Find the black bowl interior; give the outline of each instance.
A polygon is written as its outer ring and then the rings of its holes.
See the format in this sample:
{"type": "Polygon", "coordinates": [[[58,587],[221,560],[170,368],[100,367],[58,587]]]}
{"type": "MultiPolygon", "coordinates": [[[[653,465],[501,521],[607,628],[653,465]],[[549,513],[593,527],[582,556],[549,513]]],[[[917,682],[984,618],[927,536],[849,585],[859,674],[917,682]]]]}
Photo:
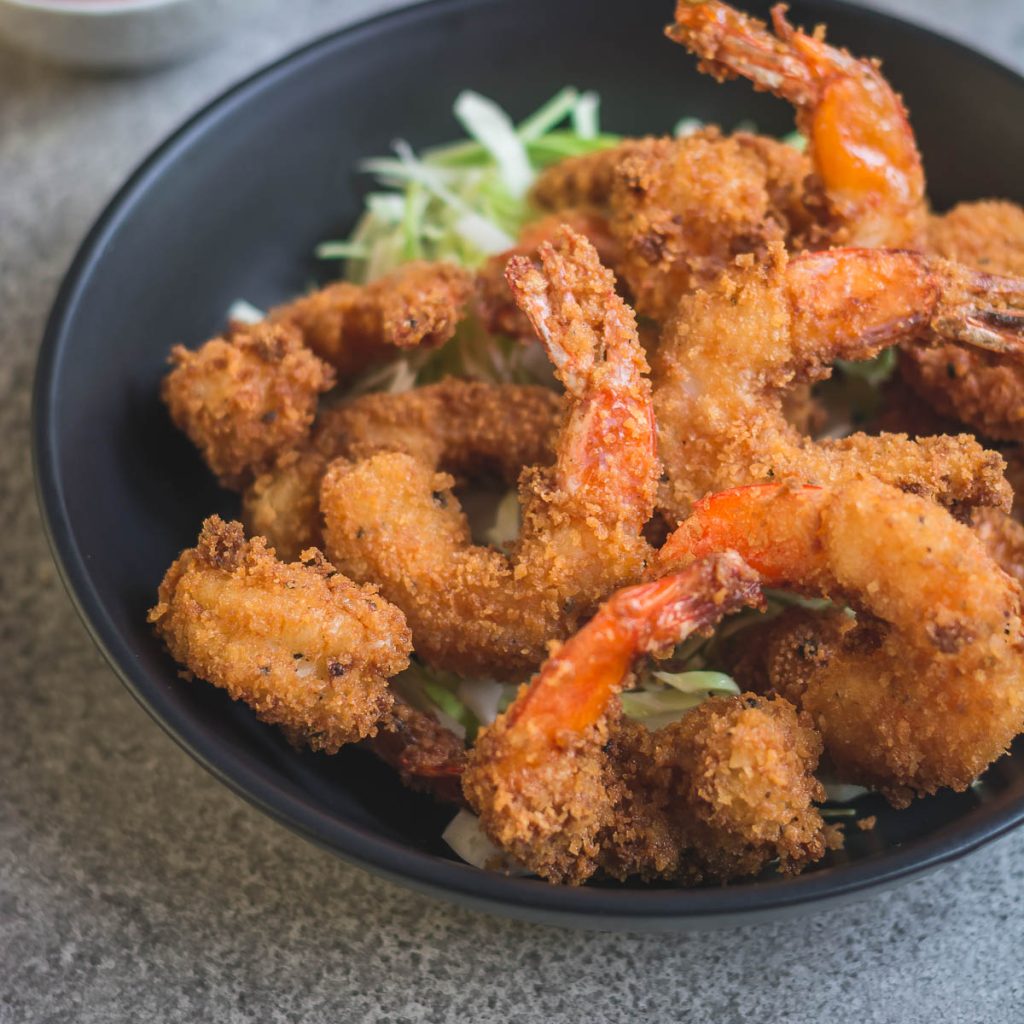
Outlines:
{"type": "MultiPolygon", "coordinates": [[[[923,800],[898,815],[869,797],[880,824],[873,832],[852,834],[846,852],[796,880],[771,878],[725,889],[687,891],[613,886],[571,890],[490,875],[456,862],[438,837],[450,812],[403,790],[391,772],[356,750],[329,757],[295,753],[274,731],[210,686],[184,684],[144,621],[160,578],[177,551],[193,542],[201,519],[214,511],[233,514],[238,502],[213,484],[188,444],[171,426],[156,394],[168,350],[177,341],[194,346],[221,329],[228,304],[239,296],[263,306],[284,299],[333,272],[312,258],[314,243],[346,231],[358,214],[367,181],[352,170],[360,158],[385,152],[396,136],[422,147],[458,136],[451,101],[466,86],[493,97],[518,118],[568,83],[600,90],[606,127],[630,134],[667,132],[680,116],[693,115],[729,127],[751,118],[765,132],[782,133],[793,127],[788,107],[738,81],[723,86],[696,72],[693,59],[662,37],[672,0],[637,0],[626,8],[609,0],[438,0],[330,36],[253,77],[205,109],[150,158],[116,197],[82,247],[56,303],[38,367],[35,415],[39,491],[58,561],[86,622],[123,680],[163,726],[223,780],[281,820],[354,861],[410,884],[510,913],[595,926],[659,926],[770,913],[899,878],[968,849],[1013,825],[1024,815],[1024,749],[994,767],[975,791],[923,800]]],[[[890,18],[834,2],[793,3],[797,23],[828,22],[831,37],[858,53],[878,54],[911,109],[937,207],[990,194],[1023,201],[1024,80],[955,44],[890,18]]]]}

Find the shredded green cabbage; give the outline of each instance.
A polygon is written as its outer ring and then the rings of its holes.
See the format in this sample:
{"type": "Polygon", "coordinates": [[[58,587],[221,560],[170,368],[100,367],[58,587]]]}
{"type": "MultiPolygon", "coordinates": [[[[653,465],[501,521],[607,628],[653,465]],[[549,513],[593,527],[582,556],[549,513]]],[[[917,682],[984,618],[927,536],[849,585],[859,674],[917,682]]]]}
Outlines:
{"type": "Polygon", "coordinates": [[[539,170],[565,157],[586,154],[618,143],[620,136],[600,132],[597,94],[565,88],[517,126],[495,102],[467,89],[455,99],[454,114],[471,139],[431,148],[418,155],[401,139],[394,144],[395,156],[365,160],[360,168],[373,174],[388,191],[369,193],[365,212],[348,240],[323,242],[316,251],[322,259],[346,259],[345,276],[354,281],[373,280],[409,259],[451,260],[472,268],[490,255],[511,247],[522,226],[535,215],[526,196],[539,170]]]}

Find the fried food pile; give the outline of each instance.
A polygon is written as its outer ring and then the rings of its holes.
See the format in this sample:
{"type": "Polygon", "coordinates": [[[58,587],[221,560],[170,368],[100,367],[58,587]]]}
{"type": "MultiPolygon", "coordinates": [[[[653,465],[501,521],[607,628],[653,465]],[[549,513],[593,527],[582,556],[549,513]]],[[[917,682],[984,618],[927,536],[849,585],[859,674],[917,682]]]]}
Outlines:
{"type": "Polygon", "coordinates": [[[363,286],[341,281],[275,309],[258,325],[236,324],[195,351],[176,346],[161,395],[220,483],[240,493],[242,523],[212,517],[167,572],[149,620],[186,673],[220,687],[298,743],[329,754],[358,742],[395,767],[407,784],[474,811],[487,837],[519,865],[553,883],[580,884],[595,876],[701,883],[803,869],[843,843],[842,829],[823,818],[821,772],[879,791],[897,809],[946,787],[962,792],[1024,731],[1024,521],[1013,484],[1024,476],[1024,209],[992,198],[933,213],[908,115],[877,65],[790,26],[780,5],[769,27],[717,1],[680,0],[667,34],[719,80],[739,77],[792,103],[807,150],[754,134],[705,128],[682,138],[638,138],[551,165],[532,186],[534,214],[514,246],[475,269],[418,261],[363,286]],[[353,379],[402,350],[447,344],[465,321],[544,352],[558,389],[448,377],[414,389],[352,394],[353,379]],[[710,697],[670,721],[646,724],[624,710],[642,675],[734,616],[765,608],[765,587],[798,596],[782,614],[760,616],[715,650],[743,692],[710,697]],[[435,672],[523,684],[469,743],[399,685],[410,658],[435,672]],[[873,424],[817,435],[821,399],[813,389],[841,361],[863,361],[898,347],[899,371],[873,424]],[[522,523],[513,541],[475,536],[462,501],[486,479],[516,490],[522,523]]]}

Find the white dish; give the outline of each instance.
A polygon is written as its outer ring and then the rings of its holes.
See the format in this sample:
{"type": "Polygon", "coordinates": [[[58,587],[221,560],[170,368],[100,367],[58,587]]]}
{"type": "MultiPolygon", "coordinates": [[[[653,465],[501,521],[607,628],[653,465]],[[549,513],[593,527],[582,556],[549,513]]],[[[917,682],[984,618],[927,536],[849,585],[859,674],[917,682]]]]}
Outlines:
{"type": "Polygon", "coordinates": [[[232,16],[244,8],[244,0],[0,0],[0,35],[14,45],[56,62],[84,68],[116,70],[137,70],[182,59],[210,44],[226,26],[232,16]]]}

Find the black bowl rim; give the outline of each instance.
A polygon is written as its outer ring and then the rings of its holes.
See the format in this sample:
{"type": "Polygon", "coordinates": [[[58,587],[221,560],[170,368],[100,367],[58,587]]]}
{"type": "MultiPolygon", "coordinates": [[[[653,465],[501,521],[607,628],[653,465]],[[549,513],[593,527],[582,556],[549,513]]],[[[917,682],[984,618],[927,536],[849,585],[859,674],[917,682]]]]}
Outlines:
{"type": "MultiPolygon", "coordinates": [[[[427,0],[332,31],[270,63],[230,87],[191,116],[146,157],[107,204],[80,245],[54,300],[37,360],[31,412],[33,462],[37,497],[46,536],[64,585],[91,638],[130,693],[170,737],[231,790],[288,828],[356,865],[401,884],[500,913],[563,924],[646,927],[662,922],[721,923],[775,916],[795,908],[847,900],[871,888],[888,886],[952,861],[1001,836],[1024,822],[1024,797],[998,810],[982,806],[952,830],[914,841],[874,857],[787,879],[769,878],[731,887],[687,889],[573,888],[492,873],[421,851],[322,813],[313,802],[292,797],[252,771],[226,747],[208,743],[193,728],[188,716],[167,703],[145,678],[134,679],[132,649],[114,627],[90,581],[84,557],[74,544],[57,469],[53,389],[84,287],[122,221],[145,196],[148,184],[160,176],[168,162],[242,102],[276,86],[279,79],[345,39],[355,40],[404,29],[440,15],[480,7],[501,0],[427,0]]],[[[844,0],[811,0],[827,22],[829,10],[855,10],[867,17],[929,38],[932,45],[949,48],[1020,83],[1023,77],[999,62],[935,31],[844,0]]]]}

